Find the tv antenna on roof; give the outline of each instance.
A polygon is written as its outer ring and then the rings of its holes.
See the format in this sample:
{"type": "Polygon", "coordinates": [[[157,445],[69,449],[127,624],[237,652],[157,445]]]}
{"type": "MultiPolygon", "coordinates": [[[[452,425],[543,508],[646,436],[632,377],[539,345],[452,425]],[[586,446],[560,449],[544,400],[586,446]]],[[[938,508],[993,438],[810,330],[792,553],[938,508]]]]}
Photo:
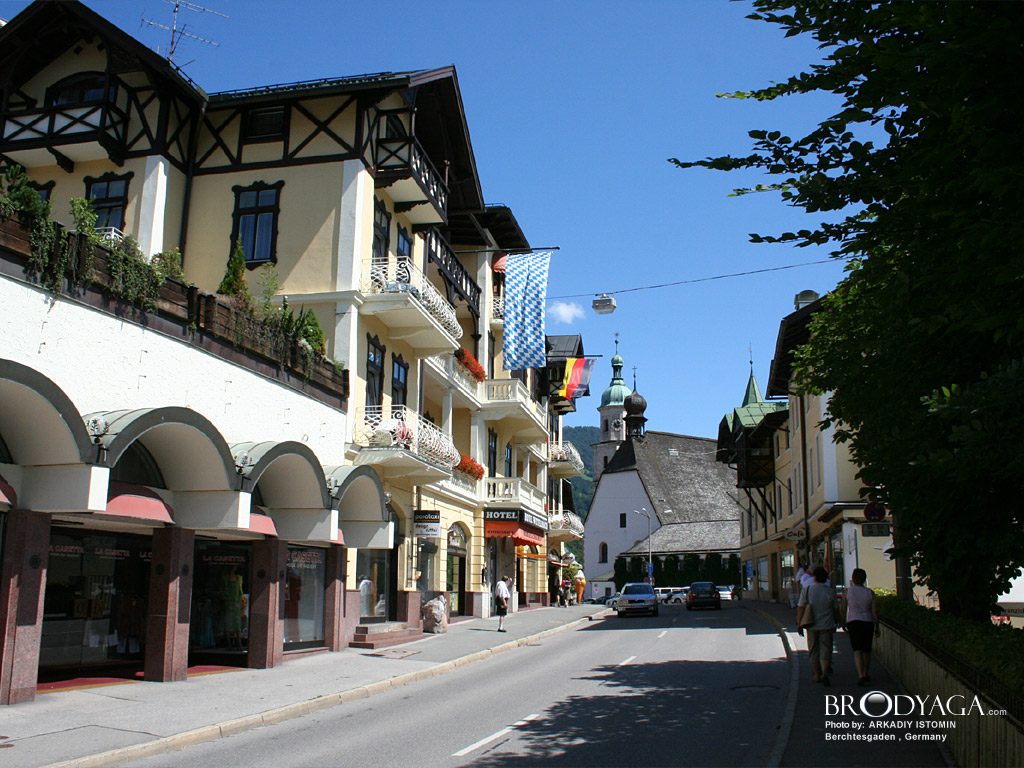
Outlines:
{"type": "Polygon", "coordinates": [[[163,0],[174,7],[172,26],[168,26],[142,17],[141,22],[171,32],[171,39],[169,51],[167,57],[168,61],[173,63],[173,58],[179,42],[184,37],[217,47],[219,47],[218,43],[187,32],[187,24],[182,24],[179,28],[178,21],[178,14],[181,9],[189,10],[200,13],[209,13],[226,18],[231,18],[224,14],[184,0],[163,0]]]}

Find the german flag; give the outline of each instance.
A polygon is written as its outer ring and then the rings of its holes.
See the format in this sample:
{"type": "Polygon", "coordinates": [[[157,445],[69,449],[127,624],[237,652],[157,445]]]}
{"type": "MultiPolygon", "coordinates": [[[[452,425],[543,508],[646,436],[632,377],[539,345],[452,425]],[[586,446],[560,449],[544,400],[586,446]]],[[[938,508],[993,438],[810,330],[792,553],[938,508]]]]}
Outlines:
{"type": "Polygon", "coordinates": [[[595,361],[595,358],[567,358],[562,385],[557,394],[567,399],[574,399],[581,396],[589,395],[589,385],[595,361]]]}

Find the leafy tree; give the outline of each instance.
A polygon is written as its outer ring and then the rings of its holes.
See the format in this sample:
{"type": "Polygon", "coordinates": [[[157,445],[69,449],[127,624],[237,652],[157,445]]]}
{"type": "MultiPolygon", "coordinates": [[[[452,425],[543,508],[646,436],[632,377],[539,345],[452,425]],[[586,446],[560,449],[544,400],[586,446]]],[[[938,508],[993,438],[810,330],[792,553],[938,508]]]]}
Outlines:
{"type": "Polygon", "coordinates": [[[1019,502],[1024,487],[1022,459],[1006,440],[1024,429],[1022,359],[1024,336],[1024,217],[1024,157],[1018,145],[1024,104],[1003,87],[1024,75],[1024,4],[1004,2],[856,2],[755,0],[753,18],[780,25],[788,35],[812,34],[827,58],[783,83],[732,96],[768,100],[823,90],[842,97],[842,109],[796,140],[775,131],[751,131],[753,154],[674,163],[718,169],[762,169],[779,182],[754,189],[777,189],[785,202],[827,219],[812,229],[778,235],[753,235],[753,241],[830,245],[835,256],[850,259],[848,273],[814,318],[811,339],[798,356],[798,374],[809,391],[832,392],[825,424],[836,424],[838,440],[849,442],[864,479],[897,516],[900,551],[909,556],[921,581],[939,594],[942,611],[984,620],[997,597],[1021,571],[1024,535],[1019,502]]]}

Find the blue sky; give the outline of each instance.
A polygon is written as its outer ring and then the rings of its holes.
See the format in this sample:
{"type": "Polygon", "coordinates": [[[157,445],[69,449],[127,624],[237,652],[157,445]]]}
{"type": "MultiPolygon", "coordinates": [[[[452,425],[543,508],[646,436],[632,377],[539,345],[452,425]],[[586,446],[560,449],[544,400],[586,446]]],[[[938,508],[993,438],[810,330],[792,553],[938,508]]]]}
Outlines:
{"type": "MultiPolygon", "coordinates": [[[[392,0],[356,3],[333,0],[206,0],[200,4],[231,18],[182,10],[179,17],[191,33],[218,43],[218,47],[185,40],[174,59],[207,92],[373,72],[456,65],[485,200],[510,206],[533,246],[558,246],[550,269],[548,334],[582,333],[587,354],[604,355],[597,365],[590,398],[581,398],[567,425],[596,425],[600,393],[608,382],[616,332],[630,384],[635,365],[638,390],[648,399],[648,428],[714,438],[721,416],[741,402],[752,355],[757,380],[765,387],[780,319],[793,309],[793,295],[802,290],[829,291],[842,276],[842,265],[834,263],[620,294],[616,313],[599,317],[589,308],[593,294],[825,260],[826,251],[748,243],[749,232],[776,233],[814,225],[801,212],[785,207],[774,193],[729,197],[731,189],[766,181],[765,177],[678,169],[666,161],[750,152],[750,129],[779,129],[791,135],[807,130],[837,107],[836,101],[818,95],[763,104],[714,96],[786,79],[820,57],[812,39],[785,38],[775,26],[746,19],[750,3],[719,0],[648,0],[630,3],[522,0],[518,3],[392,0]]],[[[86,4],[149,46],[167,48],[169,33],[141,23],[142,17],[170,25],[173,6],[161,0],[88,0],[86,4]]],[[[20,0],[0,0],[0,17],[11,18],[29,4],[20,0]]]]}

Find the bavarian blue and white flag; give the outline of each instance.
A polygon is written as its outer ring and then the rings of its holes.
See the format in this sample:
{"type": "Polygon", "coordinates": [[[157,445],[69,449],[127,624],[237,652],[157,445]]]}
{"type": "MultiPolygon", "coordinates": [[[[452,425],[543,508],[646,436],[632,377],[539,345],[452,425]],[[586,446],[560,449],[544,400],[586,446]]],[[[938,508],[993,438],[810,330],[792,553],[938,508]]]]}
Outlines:
{"type": "Polygon", "coordinates": [[[503,367],[508,370],[546,367],[545,331],[545,307],[547,280],[551,251],[509,255],[506,262],[505,309],[503,367]]]}

